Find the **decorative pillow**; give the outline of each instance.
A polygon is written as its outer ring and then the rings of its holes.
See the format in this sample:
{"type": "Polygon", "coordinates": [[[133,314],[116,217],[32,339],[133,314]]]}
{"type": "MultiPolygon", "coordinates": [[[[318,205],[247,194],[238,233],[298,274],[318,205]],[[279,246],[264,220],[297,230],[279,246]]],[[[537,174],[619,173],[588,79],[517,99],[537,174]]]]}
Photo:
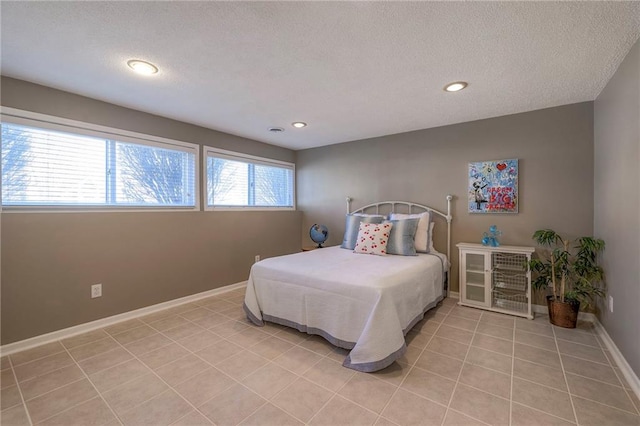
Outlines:
{"type": "Polygon", "coordinates": [[[429,243],[432,239],[430,230],[431,216],[431,211],[418,214],[400,214],[392,213],[390,216],[390,220],[417,218],[419,219],[417,230],[415,236],[415,248],[417,252],[429,253],[429,243]]]}
{"type": "Polygon", "coordinates": [[[419,221],[418,217],[413,219],[393,220],[382,222],[385,223],[389,223],[393,224],[390,234],[389,240],[387,246],[387,253],[390,254],[408,256],[415,256],[417,255],[415,247],[415,236],[419,221]]]}
{"type": "Polygon", "coordinates": [[[436,252],[437,252],[434,247],[433,242],[433,231],[435,223],[436,222],[430,222],[429,229],[429,235],[428,239],[429,247],[429,253],[436,252]]]}
{"type": "Polygon", "coordinates": [[[379,255],[385,255],[388,241],[393,224],[388,222],[386,223],[360,223],[357,237],[357,241],[354,250],[355,253],[359,253],[379,255]]]}
{"type": "Polygon", "coordinates": [[[355,249],[356,239],[358,235],[360,223],[382,223],[385,217],[381,215],[346,214],[346,223],[343,241],[340,247],[351,250],[355,249]]]}

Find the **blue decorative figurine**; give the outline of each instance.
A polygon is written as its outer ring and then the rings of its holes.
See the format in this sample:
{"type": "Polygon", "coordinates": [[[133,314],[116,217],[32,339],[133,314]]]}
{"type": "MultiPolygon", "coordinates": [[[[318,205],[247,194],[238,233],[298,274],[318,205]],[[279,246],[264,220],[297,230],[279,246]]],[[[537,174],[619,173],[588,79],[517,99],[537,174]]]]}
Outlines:
{"type": "Polygon", "coordinates": [[[500,244],[498,238],[502,233],[502,232],[498,230],[496,225],[491,225],[489,229],[489,233],[485,232],[483,233],[483,237],[481,241],[483,246],[487,246],[498,247],[500,244]]]}

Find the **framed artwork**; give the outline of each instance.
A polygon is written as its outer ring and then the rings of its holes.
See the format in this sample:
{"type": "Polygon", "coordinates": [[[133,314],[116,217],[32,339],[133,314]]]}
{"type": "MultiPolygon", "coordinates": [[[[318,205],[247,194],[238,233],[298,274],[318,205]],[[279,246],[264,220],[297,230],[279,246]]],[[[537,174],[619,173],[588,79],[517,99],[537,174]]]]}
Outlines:
{"type": "Polygon", "coordinates": [[[468,204],[470,213],[518,213],[518,159],[500,160],[469,163],[468,184],[468,204]]]}

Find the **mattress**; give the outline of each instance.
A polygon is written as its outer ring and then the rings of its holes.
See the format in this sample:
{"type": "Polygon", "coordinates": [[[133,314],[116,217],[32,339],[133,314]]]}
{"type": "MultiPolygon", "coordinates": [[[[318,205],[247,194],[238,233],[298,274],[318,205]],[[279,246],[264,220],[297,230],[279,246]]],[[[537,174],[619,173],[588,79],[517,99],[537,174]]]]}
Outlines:
{"type": "Polygon", "coordinates": [[[286,325],[307,333],[320,335],[337,346],[351,350],[343,364],[346,367],[365,372],[376,371],[386,367],[402,356],[406,349],[404,335],[423,317],[424,313],[444,297],[444,281],[447,262],[446,256],[436,253],[413,256],[379,256],[359,254],[337,247],[328,247],[307,252],[266,259],[253,265],[247,285],[244,308],[250,321],[257,325],[263,325],[265,321],[286,325]]]}

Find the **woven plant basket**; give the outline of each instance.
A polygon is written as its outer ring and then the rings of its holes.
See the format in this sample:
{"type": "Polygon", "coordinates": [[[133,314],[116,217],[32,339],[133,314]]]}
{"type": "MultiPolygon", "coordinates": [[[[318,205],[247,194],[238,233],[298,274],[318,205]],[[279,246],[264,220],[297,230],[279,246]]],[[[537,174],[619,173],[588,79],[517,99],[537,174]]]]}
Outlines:
{"type": "Polygon", "coordinates": [[[554,325],[565,328],[576,328],[578,314],[580,306],[580,302],[572,301],[565,302],[555,301],[553,296],[547,296],[547,300],[550,322],[554,325]]]}

